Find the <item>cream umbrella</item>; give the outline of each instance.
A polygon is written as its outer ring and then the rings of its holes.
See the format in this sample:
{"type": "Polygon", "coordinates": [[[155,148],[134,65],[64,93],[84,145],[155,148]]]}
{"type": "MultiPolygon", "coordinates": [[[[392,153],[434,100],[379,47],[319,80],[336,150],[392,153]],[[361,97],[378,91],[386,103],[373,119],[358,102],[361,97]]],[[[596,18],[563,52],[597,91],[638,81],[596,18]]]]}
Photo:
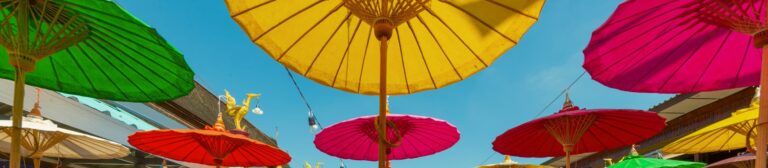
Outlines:
{"type": "MultiPolygon", "coordinates": [[[[35,168],[40,168],[40,161],[44,156],[51,157],[69,158],[78,159],[110,159],[123,157],[130,154],[130,150],[122,145],[111,141],[70,130],[60,128],[50,120],[42,118],[40,111],[39,98],[39,88],[37,101],[31,111],[27,116],[22,118],[22,141],[21,143],[22,147],[21,154],[33,159],[35,168]]],[[[7,152],[11,150],[11,142],[12,120],[0,120],[0,151],[7,152]]]]}

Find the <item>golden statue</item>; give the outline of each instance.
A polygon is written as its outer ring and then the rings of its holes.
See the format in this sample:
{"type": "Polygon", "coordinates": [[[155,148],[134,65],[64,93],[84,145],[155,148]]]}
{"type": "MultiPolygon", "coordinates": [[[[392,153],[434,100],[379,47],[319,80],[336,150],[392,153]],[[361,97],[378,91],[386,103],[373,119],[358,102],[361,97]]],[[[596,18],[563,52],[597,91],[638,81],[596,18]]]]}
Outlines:
{"type": "MultiPolygon", "coordinates": [[[[305,161],[305,166],[303,167],[308,168],[312,168],[311,164],[305,161]]],[[[322,164],[322,162],[317,162],[315,168],[320,168],[322,164]]]]}
{"type": "MultiPolygon", "coordinates": [[[[257,94],[251,93],[247,94],[247,98],[242,102],[242,106],[238,106],[234,97],[231,96],[229,92],[225,89],[225,95],[227,99],[226,106],[226,111],[229,116],[233,117],[234,122],[236,129],[241,130],[241,131],[245,130],[245,127],[241,125],[241,121],[245,116],[248,112],[251,99],[255,97],[257,99],[259,98],[261,94],[257,94]]],[[[260,111],[261,110],[253,109],[256,111],[260,111]]]]}

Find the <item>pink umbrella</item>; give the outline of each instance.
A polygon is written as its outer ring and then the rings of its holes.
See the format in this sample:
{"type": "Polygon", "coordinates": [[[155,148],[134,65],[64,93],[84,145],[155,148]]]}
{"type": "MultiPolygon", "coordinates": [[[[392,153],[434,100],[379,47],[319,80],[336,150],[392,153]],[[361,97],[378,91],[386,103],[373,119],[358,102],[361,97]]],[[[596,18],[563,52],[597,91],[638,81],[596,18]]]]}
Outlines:
{"type": "MultiPolygon", "coordinates": [[[[768,27],[767,0],[628,0],[619,6],[609,20],[595,32],[589,45],[584,51],[585,57],[584,67],[596,81],[610,87],[628,91],[662,93],[681,93],[717,90],[757,85],[768,86],[768,62],[761,63],[761,53],[763,58],[767,57],[768,27]]],[[[758,141],[763,142],[768,141],[768,124],[758,128],[758,141]]],[[[765,159],[766,145],[758,145],[758,159],[760,167],[765,167],[765,159]]],[[[768,111],[761,109],[759,123],[768,123],[768,111]]],[[[768,95],[768,89],[762,89],[762,95],[768,95]]],[[[761,99],[761,104],[768,104],[768,99],[761,99]]]]}
{"type": "MultiPolygon", "coordinates": [[[[449,148],[455,144],[460,138],[460,134],[456,127],[445,121],[428,117],[409,115],[402,115],[393,114],[386,116],[392,129],[388,127],[387,136],[388,141],[392,142],[393,146],[388,153],[388,158],[394,160],[411,159],[434,154],[449,148]]],[[[314,143],[319,150],[327,154],[337,157],[346,159],[374,161],[378,161],[378,135],[373,123],[377,116],[365,116],[344,121],[333,125],[324,129],[316,135],[314,143]]]]}

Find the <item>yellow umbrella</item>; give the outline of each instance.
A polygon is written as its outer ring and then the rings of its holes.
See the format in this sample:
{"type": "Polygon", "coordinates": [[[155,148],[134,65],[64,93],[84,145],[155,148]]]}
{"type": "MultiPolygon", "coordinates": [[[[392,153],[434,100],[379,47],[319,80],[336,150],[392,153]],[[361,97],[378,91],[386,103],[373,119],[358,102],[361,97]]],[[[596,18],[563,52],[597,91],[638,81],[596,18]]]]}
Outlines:
{"type": "MultiPolygon", "coordinates": [[[[696,153],[703,153],[738,149],[745,148],[747,135],[755,125],[759,114],[759,103],[758,98],[755,98],[748,108],[741,109],[733,113],[730,117],[707,126],[688,135],[669,144],[661,149],[665,153],[685,153],[689,154],[696,153]]],[[[755,136],[750,136],[752,143],[754,141],[755,136]]]]}
{"type": "MultiPolygon", "coordinates": [[[[464,79],[485,68],[506,51],[517,44],[524,34],[538,19],[544,0],[353,0],[225,0],[232,17],[248,35],[252,41],[266,51],[270,56],[290,69],[319,83],[342,90],[360,94],[379,95],[380,110],[379,134],[385,136],[386,95],[408,94],[442,87],[464,79]]],[[[386,167],[386,140],[380,138],[379,167],[386,167]]]]}
{"type": "Polygon", "coordinates": [[[490,164],[476,167],[479,168],[553,168],[550,166],[539,165],[527,164],[520,164],[511,160],[510,157],[511,156],[505,156],[505,158],[504,162],[495,164],[490,164]]]}

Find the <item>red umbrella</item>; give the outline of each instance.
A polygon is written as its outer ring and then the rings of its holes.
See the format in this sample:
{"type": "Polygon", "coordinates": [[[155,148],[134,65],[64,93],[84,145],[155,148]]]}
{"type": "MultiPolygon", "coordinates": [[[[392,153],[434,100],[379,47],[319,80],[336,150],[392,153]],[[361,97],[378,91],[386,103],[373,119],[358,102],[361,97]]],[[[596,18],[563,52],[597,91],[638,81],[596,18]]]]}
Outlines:
{"type": "Polygon", "coordinates": [[[511,129],[496,138],[493,144],[493,149],[501,154],[524,157],[537,157],[566,156],[566,167],[570,167],[570,155],[612,149],[633,144],[648,138],[660,132],[665,126],[665,119],[655,113],[641,110],[609,109],[581,109],[572,105],[570,100],[566,94],[566,101],[564,106],[558,113],[531,121],[511,129]]]}
{"type": "MultiPolygon", "coordinates": [[[[716,90],[759,85],[768,88],[768,62],[760,62],[768,57],[768,21],[768,0],[629,0],[621,4],[607,22],[594,32],[589,46],[584,50],[585,58],[584,67],[595,80],[607,86],[628,91],[662,93],[680,93],[716,90]]],[[[758,126],[758,142],[768,142],[768,125],[758,126]]],[[[759,145],[757,154],[760,167],[765,167],[766,145],[759,145]]],[[[768,111],[761,109],[759,123],[768,123],[768,111]]],[[[762,99],[760,104],[768,104],[768,99],[762,99]]],[[[768,89],[764,89],[761,94],[768,95],[768,89]]]]}
{"type": "MultiPolygon", "coordinates": [[[[388,158],[394,160],[410,159],[434,154],[449,148],[455,144],[460,138],[460,134],[456,127],[445,121],[433,118],[411,115],[398,115],[387,115],[388,125],[393,127],[388,127],[387,138],[393,147],[388,152],[388,158]]],[[[330,155],[346,159],[374,161],[378,161],[378,146],[377,142],[379,137],[375,128],[375,123],[377,116],[365,116],[344,121],[333,125],[324,129],[316,135],[314,142],[317,148],[321,151],[330,155]]]]}
{"type": "Polygon", "coordinates": [[[203,130],[174,130],[168,129],[137,132],[128,137],[128,142],[138,149],[156,155],[175,160],[209,165],[222,166],[276,166],[288,163],[291,159],[290,155],[279,149],[256,140],[251,139],[244,135],[227,132],[224,128],[224,124],[222,120],[221,113],[219,113],[218,119],[214,127],[207,127],[203,130]]]}

